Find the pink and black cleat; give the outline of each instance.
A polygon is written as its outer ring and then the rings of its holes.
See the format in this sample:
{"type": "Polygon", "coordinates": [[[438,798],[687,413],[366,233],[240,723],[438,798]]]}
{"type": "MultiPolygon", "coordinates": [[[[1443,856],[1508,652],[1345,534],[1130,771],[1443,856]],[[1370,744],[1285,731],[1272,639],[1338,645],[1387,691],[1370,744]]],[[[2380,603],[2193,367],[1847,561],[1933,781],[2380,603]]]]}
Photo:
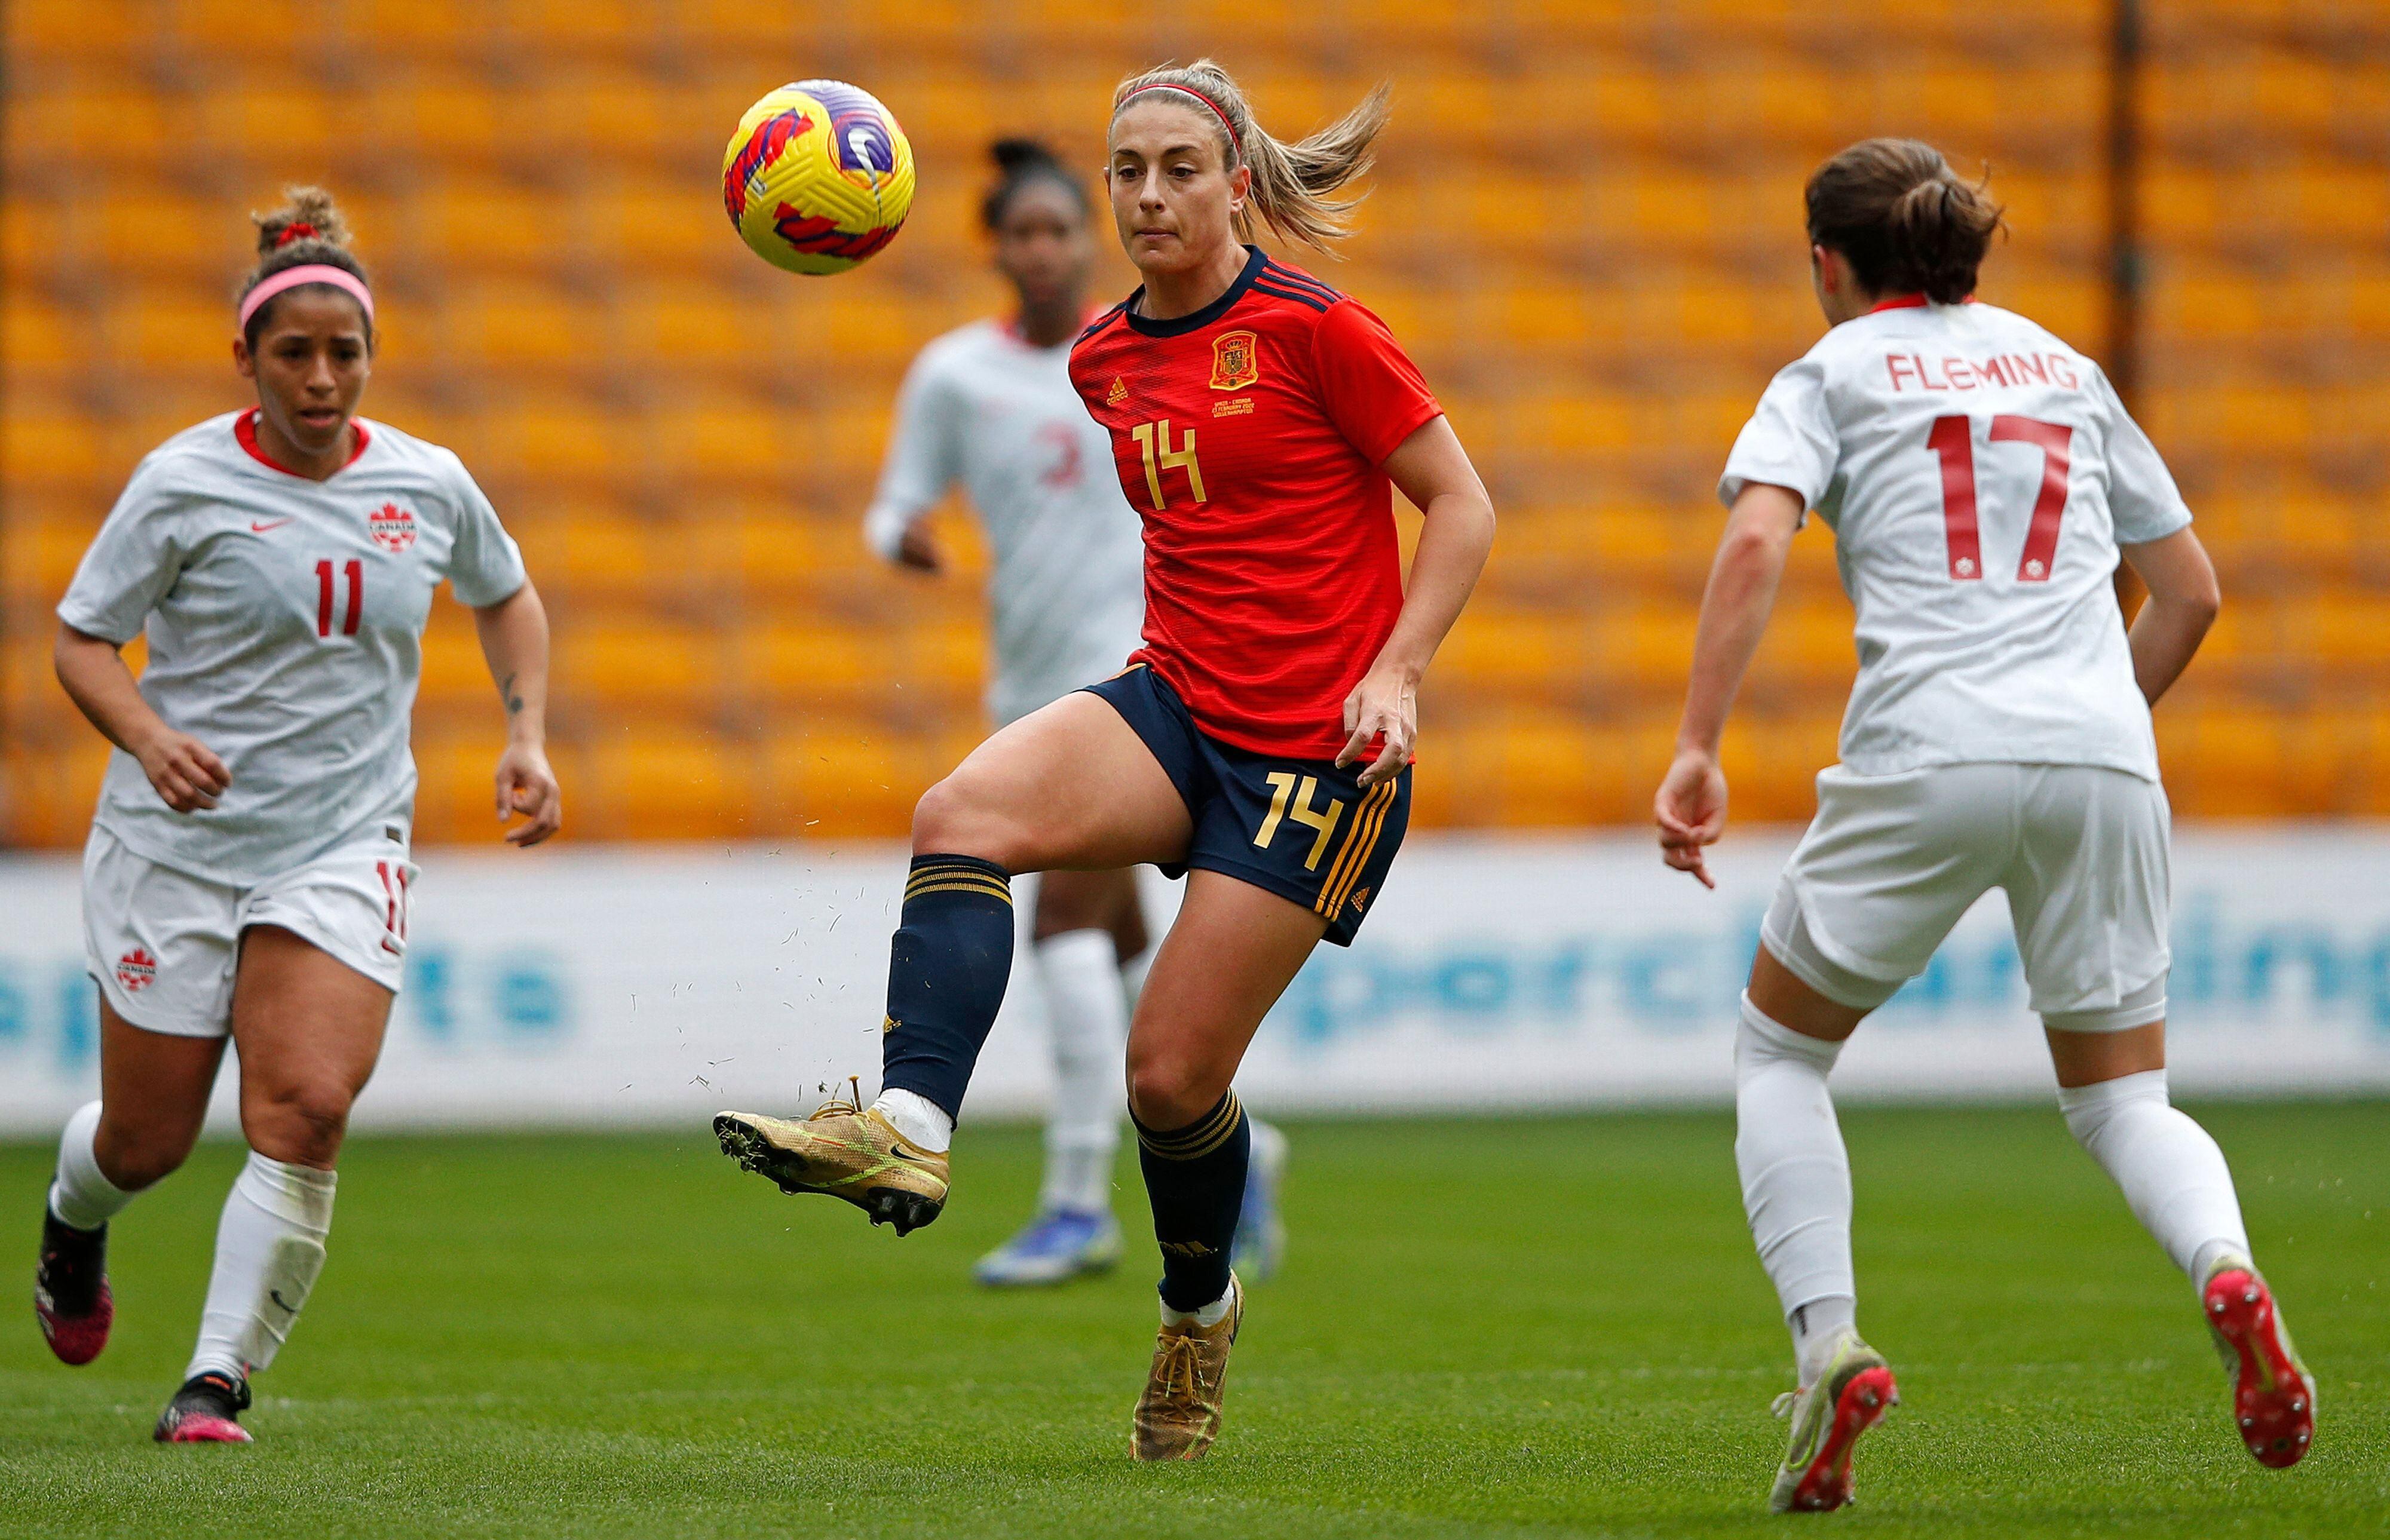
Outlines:
{"type": "Polygon", "coordinates": [[[1770,1494],[1770,1508],[1777,1512],[1825,1512],[1846,1506],[1854,1497],[1853,1453],[1860,1436],[1875,1426],[1901,1400],[1895,1376],[1882,1356],[1847,1329],[1836,1344],[1833,1355],[1815,1385],[1778,1397],[1776,1411],[1792,1422],[1790,1448],[1770,1494]]]}
{"type": "Polygon", "coordinates": [[[212,1371],[193,1377],[181,1387],[161,1413],[152,1435],[158,1443],[252,1443],[251,1433],[238,1423],[238,1416],[251,1405],[251,1391],[246,1380],[212,1371]]]}
{"type": "Polygon", "coordinates": [[[2268,1468],[2283,1469],[2296,1464],[2307,1452],[2313,1437],[2316,1396],[2314,1380],[2297,1355],[2268,1285],[2244,1260],[2230,1257],[2211,1275],[2203,1290],[2203,1305],[2234,1383],[2234,1415],[2239,1432],[2254,1457],[2268,1468]]]}
{"type": "Polygon", "coordinates": [[[106,1226],[88,1231],[70,1227],[45,1208],[44,1229],[34,1290],[36,1318],[52,1353],[66,1365],[80,1366],[93,1361],[106,1346],[113,1320],[112,1296],[106,1277],[106,1226]]]}

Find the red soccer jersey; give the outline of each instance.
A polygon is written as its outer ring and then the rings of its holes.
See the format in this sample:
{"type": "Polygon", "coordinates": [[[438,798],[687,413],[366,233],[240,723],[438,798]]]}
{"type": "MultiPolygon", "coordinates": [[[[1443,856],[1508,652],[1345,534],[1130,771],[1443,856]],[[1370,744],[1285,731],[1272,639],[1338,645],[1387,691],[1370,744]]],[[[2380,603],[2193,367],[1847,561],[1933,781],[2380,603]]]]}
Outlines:
{"type": "Polygon", "coordinates": [[[1390,481],[1380,468],[1387,456],[1443,409],[1377,315],[1318,281],[1251,248],[1245,269],[1225,295],[1197,313],[1163,322],[1133,314],[1141,290],[1095,322],[1073,348],[1071,379],[1095,419],[1111,432],[1122,489],[1144,520],[1146,610],[1142,648],[1135,655],[1175,688],[1206,734],[1251,752],[1328,760],[1343,748],[1343,703],[1390,635],[1404,598],[1390,481]]]}

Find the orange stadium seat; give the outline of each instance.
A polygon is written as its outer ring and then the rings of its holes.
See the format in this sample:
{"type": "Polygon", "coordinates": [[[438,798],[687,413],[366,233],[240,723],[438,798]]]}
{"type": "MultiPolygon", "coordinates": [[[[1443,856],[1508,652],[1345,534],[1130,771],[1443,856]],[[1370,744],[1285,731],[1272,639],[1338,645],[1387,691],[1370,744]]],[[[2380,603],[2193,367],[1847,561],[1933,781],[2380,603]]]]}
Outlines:
{"type": "Polygon", "coordinates": [[[738,838],[754,833],[751,818],[756,778],[750,764],[754,755],[742,742],[709,733],[632,725],[593,740],[586,747],[580,786],[577,832],[597,839],[670,840],[738,838]]]}
{"type": "MultiPolygon", "coordinates": [[[[650,621],[616,620],[559,616],[555,644],[554,667],[558,699],[610,708],[636,708],[672,704],[699,711],[718,699],[724,680],[721,646],[713,635],[687,626],[650,621]]],[[[645,720],[636,709],[622,712],[623,721],[645,720]]]]}
{"type": "Polygon", "coordinates": [[[919,742],[890,736],[865,724],[826,720],[817,730],[782,732],[768,739],[764,754],[763,796],[778,827],[810,838],[828,839],[886,834],[905,828],[915,802],[939,770],[930,768],[930,756],[919,742]]]}
{"type": "Polygon", "coordinates": [[[744,683],[769,702],[843,703],[874,707],[889,704],[893,694],[894,637],[851,625],[778,622],[751,626],[738,637],[737,656],[744,683]]]}

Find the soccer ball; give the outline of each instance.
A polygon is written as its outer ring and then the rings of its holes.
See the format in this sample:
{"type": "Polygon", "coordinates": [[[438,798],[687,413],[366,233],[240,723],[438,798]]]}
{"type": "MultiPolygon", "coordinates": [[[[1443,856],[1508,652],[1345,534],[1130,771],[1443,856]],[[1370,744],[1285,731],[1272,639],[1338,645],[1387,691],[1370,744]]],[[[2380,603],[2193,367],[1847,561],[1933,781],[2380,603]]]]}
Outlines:
{"type": "Polygon", "coordinates": [[[812,79],[785,85],[763,97],[744,114],[725,152],[723,192],[726,212],[748,247],[777,266],[807,276],[846,272],[880,250],[895,236],[908,213],[916,182],[910,144],[891,113],[871,95],[842,82],[812,79]]]}

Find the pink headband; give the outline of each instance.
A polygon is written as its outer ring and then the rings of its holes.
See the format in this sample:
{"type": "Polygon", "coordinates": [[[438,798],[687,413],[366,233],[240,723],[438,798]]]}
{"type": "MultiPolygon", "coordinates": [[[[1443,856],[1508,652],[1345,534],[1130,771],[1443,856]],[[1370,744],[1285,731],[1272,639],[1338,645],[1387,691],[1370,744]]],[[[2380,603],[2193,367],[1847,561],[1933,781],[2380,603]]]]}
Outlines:
{"type": "Polygon", "coordinates": [[[1240,141],[1227,116],[1219,105],[1203,93],[1189,86],[1168,83],[1155,83],[1137,87],[1122,96],[1115,108],[1116,114],[1136,96],[1153,90],[1171,90],[1189,96],[1208,109],[1220,122],[1227,133],[1232,150],[1241,153],[1240,141]]]}
{"type": "Polygon", "coordinates": [[[339,267],[318,263],[295,266],[276,273],[262,281],[242,299],[238,312],[238,327],[244,331],[258,310],[274,298],[293,288],[316,283],[328,284],[350,294],[358,302],[369,325],[374,316],[374,306],[366,285],[353,275],[339,267]]]}

